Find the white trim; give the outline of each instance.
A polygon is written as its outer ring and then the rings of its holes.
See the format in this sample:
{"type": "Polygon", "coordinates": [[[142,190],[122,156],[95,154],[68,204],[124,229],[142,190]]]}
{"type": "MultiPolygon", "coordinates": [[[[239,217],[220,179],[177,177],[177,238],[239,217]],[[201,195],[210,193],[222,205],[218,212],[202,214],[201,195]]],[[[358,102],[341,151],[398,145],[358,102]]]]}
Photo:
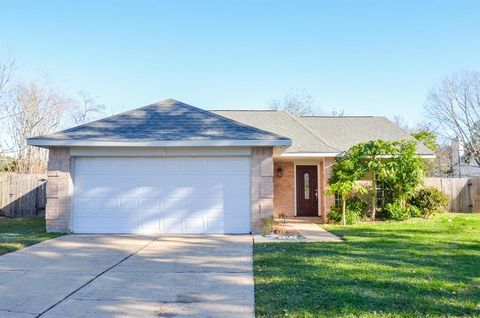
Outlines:
{"type": "Polygon", "coordinates": [[[297,181],[296,164],[297,166],[296,162],[293,162],[294,168],[294,181],[293,179],[294,187],[294,215],[296,218],[297,214],[297,194],[296,179],[297,181]]]}
{"type": "Polygon", "coordinates": [[[74,183],[76,165],[75,158],[74,158],[70,156],[70,181],[71,185],[70,190],[69,196],[70,194],[70,218],[69,222],[68,229],[70,232],[75,233],[75,225],[76,227],[74,214],[75,212],[75,181],[74,183]]]}
{"type": "MultiPolygon", "coordinates": [[[[291,159],[300,158],[312,158],[333,157],[341,157],[343,156],[345,152],[339,152],[337,153],[283,153],[273,157],[276,158],[293,158],[291,159]]],[[[418,156],[421,158],[428,159],[432,159],[436,158],[436,154],[419,154],[418,156]]],[[[380,158],[390,158],[394,156],[389,155],[385,155],[383,156],[377,156],[380,158]]]]}
{"type": "Polygon", "coordinates": [[[318,192],[317,201],[317,216],[321,216],[321,202],[320,197],[321,193],[320,188],[320,164],[318,163],[302,162],[293,162],[294,168],[294,216],[297,217],[297,203],[298,205],[297,198],[297,176],[296,169],[297,165],[300,166],[316,166],[317,168],[317,194],[318,192]]]}
{"type": "Polygon", "coordinates": [[[279,139],[273,140],[209,140],[187,141],[121,141],[117,142],[113,141],[85,140],[62,140],[40,139],[27,139],[27,145],[36,146],[76,146],[99,147],[175,147],[179,147],[226,146],[290,146],[292,142],[289,140],[283,140],[279,139]]]}
{"type": "Polygon", "coordinates": [[[283,153],[279,155],[278,156],[278,157],[297,158],[312,158],[331,157],[340,157],[345,153],[343,152],[339,152],[337,153],[283,153]]]}
{"type": "Polygon", "coordinates": [[[223,156],[227,157],[232,156],[251,156],[251,147],[70,147],[70,156],[95,157],[175,157],[179,156],[186,157],[208,157],[223,156]]]}

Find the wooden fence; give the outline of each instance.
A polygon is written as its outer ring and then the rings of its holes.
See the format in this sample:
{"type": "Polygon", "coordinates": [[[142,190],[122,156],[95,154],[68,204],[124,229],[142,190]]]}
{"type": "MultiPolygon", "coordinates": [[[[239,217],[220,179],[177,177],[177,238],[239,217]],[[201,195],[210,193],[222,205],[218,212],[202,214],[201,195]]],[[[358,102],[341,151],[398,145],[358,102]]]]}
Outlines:
{"type": "Polygon", "coordinates": [[[46,203],[46,175],[42,174],[23,174],[5,173],[0,175],[0,215],[11,217],[33,216],[44,215],[46,203]]]}
{"type": "Polygon", "coordinates": [[[447,210],[451,212],[480,212],[480,177],[476,177],[472,178],[429,178],[425,179],[425,186],[430,186],[438,188],[448,196],[450,200],[447,210]]]}

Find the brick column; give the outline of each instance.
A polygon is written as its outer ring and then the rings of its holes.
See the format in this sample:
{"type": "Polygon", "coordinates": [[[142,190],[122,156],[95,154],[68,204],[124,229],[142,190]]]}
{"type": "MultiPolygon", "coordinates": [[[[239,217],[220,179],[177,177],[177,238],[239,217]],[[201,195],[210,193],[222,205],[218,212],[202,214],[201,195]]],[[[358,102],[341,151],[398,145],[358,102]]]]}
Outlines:
{"type": "Polygon", "coordinates": [[[71,196],[73,186],[72,183],[70,171],[71,167],[70,156],[70,149],[61,147],[53,147],[49,149],[48,173],[47,174],[48,179],[46,191],[47,200],[45,217],[46,219],[46,228],[47,232],[66,232],[69,230],[70,220],[71,196]]]}
{"type": "Polygon", "coordinates": [[[252,229],[253,233],[260,233],[262,228],[262,218],[270,216],[273,216],[273,157],[273,147],[252,147],[251,164],[251,215],[252,229]]]}

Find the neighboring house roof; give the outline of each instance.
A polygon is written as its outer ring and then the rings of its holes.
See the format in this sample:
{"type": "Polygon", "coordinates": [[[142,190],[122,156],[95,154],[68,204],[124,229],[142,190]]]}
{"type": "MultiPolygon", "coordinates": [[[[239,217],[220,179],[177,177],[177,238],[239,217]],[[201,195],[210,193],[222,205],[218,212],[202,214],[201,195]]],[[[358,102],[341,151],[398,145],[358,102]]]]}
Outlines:
{"type": "MultiPolygon", "coordinates": [[[[361,116],[342,116],[338,117],[326,116],[304,116],[298,117],[290,115],[283,111],[268,111],[215,110],[215,113],[258,128],[266,130],[289,137],[292,141],[292,146],[286,149],[285,154],[325,153],[329,155],[338,155],[348,150],[353,146],[359,143],[377,139],[396,141],[404,139],[417,141],[410,134],[399,127],[385,117],[361,116]]],[[[417,148],[420,155],[429,156],[435,155],[426,146],[418,141],[417,148]]]]}
{"type": "Polygon", "coordinates": [[[194,146],[289,146],[292,142],[286,137],[240,123],[213,113],[172,99],[168,99],[157,103],[106,118],[49,135],[29,138],[28,145],[45,146],[194,146]]]}

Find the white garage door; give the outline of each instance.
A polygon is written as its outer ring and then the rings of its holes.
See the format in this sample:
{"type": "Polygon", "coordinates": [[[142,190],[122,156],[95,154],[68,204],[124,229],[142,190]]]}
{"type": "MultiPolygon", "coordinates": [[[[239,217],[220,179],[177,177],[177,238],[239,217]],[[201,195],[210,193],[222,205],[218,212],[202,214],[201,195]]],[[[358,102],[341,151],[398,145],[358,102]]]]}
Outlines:
{"type": "Polygon", "coordinates": [[[250,164],[248,158],[76,158],[74,170],[74,194],[73,227],[75,233],[250,233],[250,164]]]}

